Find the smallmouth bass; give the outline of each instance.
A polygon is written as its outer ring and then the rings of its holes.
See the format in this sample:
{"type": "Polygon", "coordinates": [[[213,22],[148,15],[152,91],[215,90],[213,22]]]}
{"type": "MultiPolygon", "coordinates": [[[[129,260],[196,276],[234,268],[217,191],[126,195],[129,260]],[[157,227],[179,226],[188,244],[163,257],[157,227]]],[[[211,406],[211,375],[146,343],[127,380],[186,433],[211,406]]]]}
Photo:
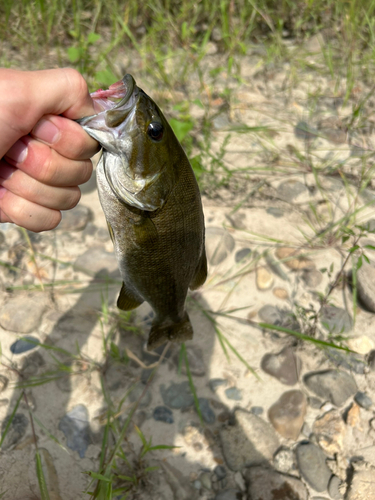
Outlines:
{"type": "Polygon", "coordinates": [[[97,167],[97,181],[99,196],[115,251],[123,283],[117,303],[118,308],[131,311],[146,300],[154,310],[155,315],[149,335],[147,349],[152,350],[168,341],[183,342],[193,338],[193,329],[184,306],[188,289],[194,290],[205,282],[207,275],[207,266],[204,237],[204,219],[199,189],[192,169],[184,151],[163,114],[151,98],[137,86],[132,76],[128,74],[120,81],[110,86],[108,90],[98,90],[91,95],[104,110],[97,114],[77,120],[87,133],[97,140],[104,149],[97,167]]]}

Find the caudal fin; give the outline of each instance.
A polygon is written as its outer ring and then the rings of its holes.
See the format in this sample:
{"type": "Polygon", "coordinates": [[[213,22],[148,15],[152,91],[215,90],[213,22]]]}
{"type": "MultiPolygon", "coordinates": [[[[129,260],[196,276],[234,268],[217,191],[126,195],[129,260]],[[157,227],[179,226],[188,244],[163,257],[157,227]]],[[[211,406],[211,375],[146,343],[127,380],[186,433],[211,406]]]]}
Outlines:
{"type": "Polygon", "coordinates": [[[186,312],[183,322],[173,323],[169,321],[153,325],[150,331],[149,337],[146,350],[151,351],[169,341],[174,342],[184,342],[193,338],[193,329],[189,317],[186,312]]]}

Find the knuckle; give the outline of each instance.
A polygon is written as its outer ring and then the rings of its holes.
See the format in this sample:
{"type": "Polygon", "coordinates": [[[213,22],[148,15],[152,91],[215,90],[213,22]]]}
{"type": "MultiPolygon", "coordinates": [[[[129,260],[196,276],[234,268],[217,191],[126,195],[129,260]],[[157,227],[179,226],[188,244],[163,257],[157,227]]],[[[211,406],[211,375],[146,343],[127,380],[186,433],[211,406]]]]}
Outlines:
{"type": "Polygon", "coordinates": [[[70,188],[69,192],[66,197],[64,205],[64,209],[71,209],[75,207],[78,203],[80,200],[81,196],[81,192],[79,188],[75,187],[76,188],[70,188]]]}
{"type": "Polygon", "coordinates": [[[93,168],[91,160],[86,160],[82,162],[81,181],[79,184],[82,184],[87,182],[91,177],[93,170],[93,168]]]}
{"type": "Polygon", "coordinates": [[[77,100],[84,97],[88,94],[88,87],[86,82],[82,75],[74,68],[64,68],[65,75],[72,89],[72,92],[77,96],[77,100]]]}

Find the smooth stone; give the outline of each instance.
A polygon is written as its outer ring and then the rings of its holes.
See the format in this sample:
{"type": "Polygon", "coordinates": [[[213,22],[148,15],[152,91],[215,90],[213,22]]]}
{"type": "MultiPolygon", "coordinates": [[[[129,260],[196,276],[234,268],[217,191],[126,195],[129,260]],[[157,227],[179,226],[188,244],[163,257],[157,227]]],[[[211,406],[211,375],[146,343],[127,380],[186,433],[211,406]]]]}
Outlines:
{"type": "Polygon", "coordinates": [[[92,441],[91,440],[88,416],[88,412],[85,406],[81,404],[76,406],[60,420],[58,427],[64,434],[66,438],[68,447],[74,451],[78,452],[81,459],[84,458],[87,448],[92,441]]]}
{"type": "Polygon", "coordinates": [[[346,493],[345,500],[369,500],[375,498],[375,468],[370,468],[367,470],[359,470],[354,472],[353,476],[348,489],[346,493]]]}
{"type": "Polygon", "coordinates": [[[209,380],[209,386],[212,391],[215,392],[217,391],[217,388],[224,385],[225,387],[228,383],[229,382],[225,379],[216,378],[214,379],[209,380]]]}
{"type": "Polygon", "coordinates": [[[294,248],[288,247],[278,247],[275,252],[277,258],[282,261],[284,265],[293,270],[304,270],[306,269],[311,270],[315,269],[315,265],[312,260],[304,256],[302,251],[294,248]]]}
{"type": "Polygon", "coordinates": [[[238,401],[242,400],[242,391],[236,387],[231,387],[229,388],[228,388],[224,391],[227,398],[233,400],[238,401]]]}
{"type": "Polygon", "coordinates": [[[46,310],[47,304],[43,296],[38,296],[39,300],[21,295],[17,295],[9,300],[1,309],[0,314],[0,324],[3,329],[19,333],[30,333],[36,330],[40,325],[43,314],[46,310]]]}
{"type": "Polygon", "coordinates": [[[217,465],[214,469],[214,472],[218,479],[220,480],[226,477],[227,475],[227,471],[225,467],[221,465],[217,465]]]}
{"type": "Polygon", "coordinates": [[[351,426],[352,427],[357,427],[361,420],[361,410],[359,406],[356,402],[353,402],[351,406],[349,408],[346,413],[345,418],[347,425],[351,426]]]}
{"type": "Polygon", "coordinates": [[[361,303],[371,312],[375,312],[375,267],[374,267],[363,260],[361,268],[357,272],[357,289],[358,297],[361,303]]]}
{"type": "Polygon", "coordinates": [[[97,275],[100,271],[100,274],[106,275],[110,273],[115,273],[119,275],[118,267],[116,258],[114,253],[105,251],[103,248],[94,247],[90,248],[82,254],[77,258],[74,264],[74,270],[77,271],[82,272],[90,276],[97,275]]]}
{"type": "Polygon", "coordinates": [[[319,397],[330,402],[336,406],[341,406],[350,397],[357,392],[357,386],[355,381],[351,375],[346,372],[338,370],[323,370],[325,371],[313,372],[308,373],[302,378],[306,386],[319,397]]]}
{"type": "Polygon", "coordinates": [[[155,408],[153,412],[153,416],[154,420],[164,422],[170,424],[174,423],[173,413],[170,409],[164,406],[159,406],[155,408]]]}
{"type": "Polygon", "coordinates": [[[235,255],[235,262],[238,263],[245,259],[251,255],[251,249],[246,247],[247,248],[243,248],[237,251],[235,255]]]}
{"type": "Polygon", "coordinates": [[[375,349],[369,352],[367,359],[367,363],[371,371],[375,371],[375,349]]]}
{"type": "Polygon", "coordinates": [[[302,274],[302,279],[307,286],[311,288],[315,288],[320,285],[323,279],[323,276],[321,272],[315,269],[316,270],[305,270],[302,274]]]}
{"type": "MultiPolygon", "coordinates": [[[[25,415],[21,413],[16,413],[13,417],[9,428],[2,444],[2,450],[6,450],[16,444],[22,439],[26,432],[29,423],[29,419],[25,415]]],[[[11,418],[11,414],[3,420],[1,427],[2,434],[3,434],[8,423],[11,418]]]]}
{"type": "Polygon", "coordinates": [[[83,230],[92,217],[93,216],[92,212],[90,208],[81,204],[79,204],[74,208],[70,210],[66,210],[62,211],[62,220],[56,229],[63,231],[78,231],[83,230]]]}
{"type": "Polygon", "coordinates": [[[344,498],[343,497],[339,489],[339,487],[341,483],[341,481],[337,476],[333,475],[330,480],[328,486],[328,492],[330,496],[333,500],[341,500],[344,498]]]}
{"type": "Polygon", "coordinates": [[[242,500],[242,492],[238,490],[234,489],[228,489],[218,493],[215,497],[214,500],[242,500]]]}
{"type": "Polygon", "coordinates": [[[283,473],[288,473],[296,471],[296,459],[293,450],[283,447],[278,450],[275,455],[273,460],[273,464],[276,470],[283,473]]]}
{"type": "Polygon", "coordinates": [[[286,290],[283,288],[275,287],[272,292],[273,292],[273,295],[282,300],[287,300],[289,297],[287,290],[286,290]]]}
{"type": "Polygon", "coordinates": [[[93,236],[96,234],[97,234],[98,229],[96,225],[94,223],[90,222],[86,225],[86,226],[84,230],[83,229],[82,234],[84,237],[89,236],[93,236]]]}
{"type": "Polygon", "coordinates": [[[31,377],[37,374],[40,368],[45,365],[45,361],[39,352],[34,352],[24,358],[22,363],[21,370],[23,377],[26,378],[31,377]]]}
{"type": "Polygon", "coordinates": [[[311,396],[313,397],[308,397],[308,403],[311,408],[318,409],[320,409],[323,403],[321,399],[311,396]]]}
{"type": "Polygon", "coordinates": [[[369,410],[373,404],[372,399],[364,392],[359,391],[355,394],[354,399],[355,401],[358,405],[367,410],[369,410]]]}
{"type": "MultiPolygon", "coordinates": [[[[204,376],[206,372],[203,353],[202,349],[197,346],[189,346],[185,348],[188,361],[189,368],[192,375],[199,376],[204,376]]],[[[181,373],[186,375],[186,365],[183,361],[181,368],[181,373]]],[[[178,366],[179,360],[179,353],[176,353],[175,361],[178,366]]]]}
{"type": "Polygon", "coordinates": [[[19,339],[13,343],[10,347],[11,352],[14,354],[21,354],[31,350],[37,347],[40,342],[36,337],[30,336],[26,336],[20,339],[19,339]]]}
{"type": "Polygon", "coordinates": [[[193,483],[194,488],[198,490],[200,490],[202,488],[202,484],[199,480],[195,480],[193,483]]]}
{"type": "Polygon", "coordinates": [[[271,305],[265,305],[258,311],[258,315],[261,320],[266,323],[276,325],[281,325],[282,323],[282,316],[279,310],[275,307],[271,305]]]}
{"type": "Polygon", "coordinates": [[[259,290],[265,290],[269,289],[273,285],[274,279],[273,274],[269,271],[267,267],[261,266],[256,269],[256,283],[259,290]]]}
{"type": "Polygon", "coordinates": [[[271,215],[275,217],[276,218],[280,218],[284,216],[284,211],[276,207],[270,207],[266,209],[266,212],[271,215]]]}
{"type": "Polygon", "coordinates": [[[282,383],[286,385],[294,385],[298,382],[302,364],[300,358],[296,355],[291,347],[285,347],[283,350],[276,354],[268,353],[263,356],[261,363],[261,368],[268,374],[274,377],[282,383]]]}
{"type": "Polygon", "coordinates": [[[352,329],[353,325],[352,319],[349,313],[344,309],[333,306],[325,306],[322,310],[320,320],[323,326],[331,333],[343,333],[348,332],[352,329]]]}
{"type": "Polygon", "coordinates": [[[349,371],[352,371],[359,374],[364,374],[366,370],[366,363],[361,359],[361,355],[358,355],[341,351],[334,348],[327,348],[324,352],[328,359],[334,363],[337,367],[341,367],[349,371]]]}
{"type": "Polygon", "coordinates": [[[318,492],[322,492],[326,490],[331,476],[331,472],[326,463],[326,457],[322,450],[317,446],[310,442],[302,442],[297,445],[296,452],[297,462],[301,475],[314,490],[318,492]]]}
{"type": "Polygon", "coordinates": [[[239,409],[235,411],[235,425],[225,427],[220,431],[220,435],[224,457],[228,467],[235,472],[241,470],[245,467],[249,467],[266,462],[270,462],[275,452],[279,446],[279,440],[273,428],[261,418],[251,413],[239,409]]]}
{"type": "Polygon", "coordinates": [[[361,335],[363,336],[349,338],[347,342],[348,348],[354,351],[359,354],[365,355],[369,353],[375,346],[375,344],[372,339],[365,335],[361,335]]]}
{"type": "Polygon", "coordinates": [[[318,135],[318,131],[314,128],[309,125],[306,121],[299,121],[296,125],[294,129],[295,136],[300,139],[305,140],[315,139],[318,135]]]}
{"type": "Polygon", "coordinates": [[[208,227],[205,234],[206,248],[206,253],[208,261],[212,265],[217,265],[224,261],[229,255],[233,250],[235,246],[235,242],[233,238],[224,228],[216,227],[208,227]]]}
{"type": "Polygon", "coordinates": [[[258,416],[262,414],[263,414],[264,410],[264,408],[259,406],[254,406],[250,408],[250,412],[254,414],[254,415],[258,415],[258,416]]]}
{"type": "Polygon", "coordinates": [[[216,418],[214,411],[213,411],[210,406],[209,401],[207,398],[200,397],[202,398],[198,398],[199,406],[203,420],[208,424],[212,424],[215,422],[216,418]]]}
{"type": "MultiPolygon", "coordinates": [[[[145,388],[145,385],[141,382],[139,382],[131,391],[129,394],[129,398],[130,402],[134,402],[137,401],[143,392],[145,388]]],[[[139,408],[145,408],[151,403],[152,399],[152,395],[151,390],[147,390],[140,402],[139,404],[139,408]]]]}
{"type": "Polygon", "coordinates": [[[245,479],[248,485],[247,496],[253,500],[308,500],[308,493],[305,486],[298,478],[282,474],[268,467],[257,466],[259,467],[251,467],[244,472],[245,479]]]}
{"type": "Polygon", "coordinates": [[[187,381],[176,384],[172,382],[170,386],[167,389],[163,383],[160,387],[160,390],[164,404],[169,407],[173,409],[184,409],[189,407],[194,404],[194,398],[192,394],[190,388],[189,383],[190,382],[187,381]]]}
{"type": "Polygon", "coordinates": [[[333,409],[327,412],[323,415],[315,420],[313,427],[313,432],[317,440],[319,445],[328,455],[332,456],[343,451],[344,447],[344,440],[346,435],[347,429],[341,415],[338,411],[333,409]]]}
{"type": "Polygon", "coordinates": [[[211,490],[212,486],[211,478],[210,477],[210,473],[204,472],[199,477],[199,479],[202,484],[203,488],[204,488],[207,490],[211,490]]]}
{"type": "Polygon", "coordinates": [[[287,439],[297,439],[301,431],[306,413],[307,403],[306,396],[300,391],[296,390],[292,390],[284,393],[280,396],[279,400],[270,407],[268,413],[268,417],[274,427],[281,435],[287,439]]]}
{"type": "Polygon", "coordinates": [[[0,375],[0,393],[6,390],[7,386],[8,386],[9,380],[8,378],[2,375],[0,375]]]}
{"type": "Polygon", "coordinates": [[[277,189],[277,194],[279,198],[287,202],[295,201],[299,196],[307,194],[309,192],[305,184],[295,180],[287,180],[279,185],[277,189]]]}

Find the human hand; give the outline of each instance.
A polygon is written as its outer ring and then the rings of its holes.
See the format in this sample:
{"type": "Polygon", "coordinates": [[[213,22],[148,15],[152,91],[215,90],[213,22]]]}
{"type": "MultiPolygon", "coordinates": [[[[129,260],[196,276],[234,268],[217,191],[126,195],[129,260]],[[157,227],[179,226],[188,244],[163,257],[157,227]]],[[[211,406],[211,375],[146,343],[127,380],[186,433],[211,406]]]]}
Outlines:
{"type": "Polygon", "coordinates": [[[76,71],[69,68],[27,72],[0,68],[0,222],[12,222],[25,228],[37,232],[52,229],[58,225],[61,219],[61,210],[66,210],[74,207],[80,199],[80,191],[78,185],[88,181],[92,172],[92,165],[90,159],[99,149],[98,143],[93,139],[73,120],[97,113],[83,77],[76,71]]]}

